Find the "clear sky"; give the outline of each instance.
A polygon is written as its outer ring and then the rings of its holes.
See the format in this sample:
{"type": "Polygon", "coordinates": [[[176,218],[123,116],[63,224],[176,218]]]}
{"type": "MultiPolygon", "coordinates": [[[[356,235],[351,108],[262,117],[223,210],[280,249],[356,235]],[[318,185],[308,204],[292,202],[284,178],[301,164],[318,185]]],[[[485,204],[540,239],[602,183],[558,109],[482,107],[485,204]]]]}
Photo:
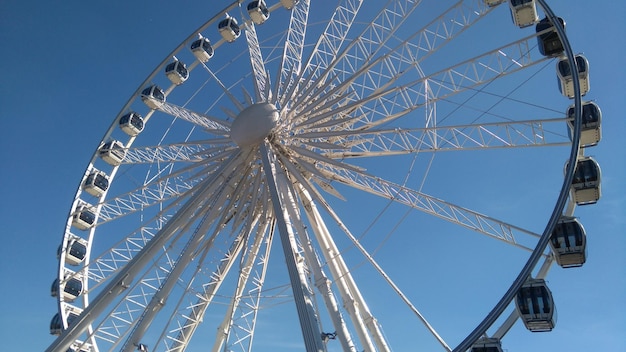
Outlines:
{"type": "MultiPolygon", "coordinates": [[[[113,118],[142,81],[169,52],[226,2],[193,0],[138,2],[89,2],[70,0],[64,2],[3,0],[0,4],[0,42],[3,48],[0,62],[3,72],[0,82],[0,155],[3,165],[0,170],[0,221],[4,242],[0,249],[0,277],[5,288],[0,297],[0,336],[3,350],[39,351],[47,347],[54,338],[48,333],[49,322],[56,309],[55,300],[50,297],[50,287],[57,269],[56,253],[76,187],[90,158],[113,118]]],[[[575,52],[583,52],[591,65],[591,91],[586,98],[596,101],[603,111],[603,140],[590,152],[602,166],[604,195],[597,205],[576,209],[588,233],[588,261],[582,268],[565,270],[555,266],[549,275],[550,287],[554,293],[559,314],[556,328],[552,333],[531,334],[518,323],[506,338],[504,348],[510,351],[626,351],[626,237],[626,186],[626,152],[621,135],[626,129],[622,105],[626,72],[622,62],[626,54],[625,24],[626,6],[621,1],[606,0],[588,1],[550,1],[556,13],[567,21],[567,33],[575,52]]],[[[445,326],[447,320],[457,319],[458,312],[450,311],[434,320],[445,326]]],[[[451,258],[440,272],[454,272],[460,265],[451,258]]],[[[509,282],[513,277],[488,276],[486,280],[509,282]]],[[[495,198],[493,207],[506,203],[506,199],[495,198]]],[[[412,346],[395,346],[397,351],[413,350],[412,346]]],[[[462,301],[464,296],[458,293],[450,298],[462,301]]],[[[542,170],[528,170],[528,178],[542,170]]],[[[482,241],[463,247],[470,250],[482,241]]],[[[556,81],[550,80],[547,84],[556,88],[556,81]]]]}

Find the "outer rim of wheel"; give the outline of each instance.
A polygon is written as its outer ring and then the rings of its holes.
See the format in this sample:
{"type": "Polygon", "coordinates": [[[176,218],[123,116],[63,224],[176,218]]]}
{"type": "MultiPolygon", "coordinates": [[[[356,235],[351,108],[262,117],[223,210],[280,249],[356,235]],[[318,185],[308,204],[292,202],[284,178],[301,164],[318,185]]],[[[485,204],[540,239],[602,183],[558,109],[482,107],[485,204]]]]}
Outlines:
{"type": "MultiPolygon", "coordinates": [[[[533,252],[513,283],[494,307],[469,335],[452,351],[461,352],[468,350],[493,324],[510,304],[539,261],[549,243],[551,234],[562,214],[569,196],[571,186],[573,179],[580,146],[580,139],[582,116],[580,83],[578,79],[573,79],[575,108],[574,129],[572,136],[572,144],[563,182],[556,204],[548,222],[533,252]]],[[[576,67],[574,54],[564,29],[554,13],[545,0],[537,0],[553,24],[563,44],[570,67],[576,67]]]]}
{"type": "MultiPolygon", "coordinates": [[[[131,105],[138,99],[142,92],[170,61],[174,54],[181,50],[194,38],[200,33],[218,21],[223,14],[239,5],[241,1],[235,0],[232,4],[217,12],[214,16],[199,27],[186,38],[164,58],[137,88],[120,110],[113,120],[110,126],[106,131],[101,139],[101,143],[109,140],[111,135],[118,127],[118,122],[121,117],[128,112],[131,105]]],[[[71,224],[72,216],[71,212],[77,207],[81,200],[79,195],[83,192],[81,188],[82,184],[87,177],[91,170],[95,169],[94,164],[99,157],[98,152],[99,147],[97,147],[86,168],[79,184],[70,208],[70,214],[66,222],[66,228],[60,246],[63,247],[68,243],[70,239],[66,234],[71,234],[72,225],[71,224]]],[[[91,248],[95,232],[95,228],[90,228],[87,241],[87,251],[84,261],[89,262],[91,254],[91,248]]],[[[65,258],[61,256],[59,259],[57,278],[63,277],[66,269],[65,258]]],[[[85,308],[89,305],[89,297],[88,293],[83,293],[79,299],[81,299],[85,308]]],[[[57,311],[61,312],[67,302],[62,301],[60,293],[57,302],[57,311]]],[[[110,181],[114,180],[120,165],[113,167],[109,177],[110,181]]],[[[128,147],[132,145],[136,137],[129,137],[128,147]]],[[[104,199],[107,194],[108,190],[101,195],[99,199],[104,199]]],[[[88,289],[87,285],[88,281],[84,280],[84,290],[88,289]]]]}

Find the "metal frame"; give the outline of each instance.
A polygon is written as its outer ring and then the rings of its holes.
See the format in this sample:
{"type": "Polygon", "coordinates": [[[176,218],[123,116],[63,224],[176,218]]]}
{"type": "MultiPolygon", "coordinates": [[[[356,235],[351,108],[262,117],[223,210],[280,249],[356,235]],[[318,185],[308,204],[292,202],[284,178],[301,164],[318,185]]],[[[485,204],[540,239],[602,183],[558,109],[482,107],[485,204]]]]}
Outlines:
{"type": "MultiPolygon", "coordinates": [[[[78,339],[97,350],[96,330],[110,323],[105,319],[94,324],[93,317],[106,313],[115,328],[109,337],[115,346],[129,352],[137,346],[182,273],[198,255],[203,258],[225,226],[232,220],[235,239],[194,303],[169,318],[179,325],[160,338],[168,341],[168,351],[183,350],[223,281],[238,259],[241,275],[220,327],[213,351],[224,349],[231,333],[240,337],[236,343],[248,350],[251,345],[273,232],[277,228],[284,252],[307,351],[325,351],[324,333],[320,329],[309,275],[313,277],[344,350],[356,351],[356,344],[345,322],[348,317],[361,344],[368,350],[389,351],[388,343],[341,257],[328,256],[338,250],[315,204],[334,214],[311,182],[340,197],[330,182],[337,182],[400,203],[533,252],[518,277],[487,317],[453,351],[465,351],[500,317],[540,259],[545,258],[537,277],[545,277],[553,259],[545,253],[551,232],[562,213],[573,214],[574,205],[566,203],[579,151],[581,108],[580,94],[576,94],[573,142],[563,185],[553,214],[541,235],[373,176],[343,161],[355,158],[452,150],[533,147],[569,144],[566,140],[545,133],[552,123],[565,124],[565,119],[541,119],[472,125],[436,126],[436,102],[543,61],[530,56],[532,35],[427,76],[422,73],[419,63],[492,10],[480,1],[462,0],[384,55],[370,55],[363,48],[382,49],[421,1],[389,1],[389,11],[380,14],[356,41],[344,42],[363,1],[345,0],[335,12],[309,58],[302,60],[310,0],[301,0],[292,11],[285,47],[274,84],[268,75],[256,30],[249,18],[242,23],[251,62],[255,93],[243,92],[247,105],[259,100],[277,103],[283,117],[281,128],[297,131],[289,142],[290,153],[284,153],[271,135],[258,149],[238,151],[228,137],[231,122],[167,102],[143,115],[146,124],[154,113],[166,113],[217,137],[203,143],[187,142],[149,147],[133,147],[136,136],[130,136],[124,144],[127,153],[122,164],[202,164],[214,166],[201,178],[192,166],[173,171],[164,168],[143,186],[109,199],[105,190],[96,206],[96,226],[88,231],[87,264],[73,275],[85,277],[84,310],[76,322],[65,330],[46,351],[65,350],[78,339]],[[156,215],[144,227],[116,244],[98,258],[91,258],[91,244],[97,227],[154,205],[162,205],[161,215],[178,208],[172,218],[156,215]],[[395,121],[418,108],[427,109],[427,127],[420,129],[380,129],[381,125],[395,121]],[[125,302],[135,314],[123,317],[106,311],[121,292],[129,292],[125,302]],[[241,208],[221,208],[219,204],[234,204],[226,192],[231,189],[251,199],[266,199],[260,203],[246,204],[241,208]],[[323,251],[330,275],[325,273],[314,248],[306,246],[314,238],[331,252],[323,251]],[[519,235],[539,238],[534,250],[517,242],[519,235]],[[162,249],[178,241],[184,243],[176,259],[162,249]],[[138,277],[145,265],[160,273],[154,278],[138,277]],[[374,92],[368,95],[359,95],[365,81],[379,82],[366,87],[374,92]],[[407,80],[407,73],[420,72],[420,78],[407,80]],[[308,231],[298,205],[304,205],[308,231]],[[244,317],[241,324],[233,324],[236,316],[244,317]],[[364,59],[355,65],[350,61],[357,57],[364,59]],[[338,307],[342,303],[347,309],[343,315],[338,307]],[[329,286],[332,281],[336,286],[337,296],[329,286]],[[298,145],[309,144],[319,152],[298,145]],[[101,292],[92,299],[88,292],[101,292]],[[205,233],[213,234],[207,244],[205,233]],[[316,132],[302,132],[315,126],[316,132]],[[245,290],[255,293],[247,298],[245,290]]],[[[120,116],[128,112],[142,91],[195,36],[221,20],[223,14],[243,4],[240,0],[223,9],[178,46],[138,88],[105,134],[103,141],[110,140],[120,116]]],[[[187,67],[190,72],[198,66],[217,82],[225,99],[240,111],[244,106],[215,69],[196,61],[187,67]]],[[[544,0],[538,0],[564,43],[570,66],[575,67],[572,50],[562,27],[544,0]]],[[[447,351],[452,350],[407,299],[407,303],[447,351]]],[[[402,298],[403,294],[367,252],[362,250],[370,262],[402,298]]],[[[501,339],[517,318],[514,312],[493,336],[501,339]]],[[[72,238],[70,217],[63,238],[63,250],[72,238]]],[[[87,166],[84,178],[95,168],[97,152],[87,166]]],[[[112,183],[120,166],[112,166],[108,175],[112,183]]],[[[66,270],[63,251],[59,265],[60,278],[66,270]]],[[[72,208],[81,202],[79,187],[72,208]]],[[[176,88],[174,84],[164,91],[166,96],[176,88]]],[[[231,119],[238,113],[224,109],[231,119]]],[[[578,80],[574,80],[575,92],[580,92],[578,80]]],[[[212,44],[218,50],[224,40],[212,44]]],[[[281,8],[278,2],[269,11],[281,8]]],[[[59,297],[59,309],[65,304],[59,297]]]]}

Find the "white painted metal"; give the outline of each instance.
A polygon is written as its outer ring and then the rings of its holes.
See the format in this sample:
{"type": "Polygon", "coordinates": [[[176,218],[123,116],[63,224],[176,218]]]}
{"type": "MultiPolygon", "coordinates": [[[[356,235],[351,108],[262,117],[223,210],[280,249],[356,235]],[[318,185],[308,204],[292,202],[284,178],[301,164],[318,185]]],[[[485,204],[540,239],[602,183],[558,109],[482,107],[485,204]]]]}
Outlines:
{"type": "Polygon", "coordinates": [[[275,104],[281,92],[287,90],[292,83],[295,76],[297,76],[301,69],[302,57],[302,53],[305,42],[305,36],[309,12],[310,0],[298,0],[291,13],[291,17],[289,27],[279,70],[279,75],[276,76],[278,80],[275,84],[272,102],[275,104]]]}
{"type": "Polygon", "coordinates": [[[261,147],[261,156],[267,179],[274,211],[277,215],[277,223],[294,298],[302,331],[306,352],[325,351],[317,315],[313,306],[313,292],[307,281],[304,265],[296,244],[291,220],[286,209],[296,207],[287,185],[288,181],[283,171],[276,163],[276,159],[264,143],[261,147]]]}
{"type": "MultiPolygon", "coordinates": [[[[121,191],[91,193],[96,216],[92,227],[83,225],[86,240],[66,229],[61,246],[59,272],[63,279],[84,278],[86,292],[75,300],[84,313],[47,350],[65,349],[70,346],[131,351],[149,335],[158,335],[158,349],[184,352],[209,309],[224,306],[212,350],[251,350],[260,303],[269,296],[265,281],[274,230],[279,232],[307,352],[327,349],[324,332],[332,325],[343,350],[390,351],[390,345],[366,300],[368,292],[361,291],[327,224],[334,221],[371,265],[446,350],[451,348],[355,237],[320,193],[321,189],[341,199],[345,188],[403,205],[532,252],[526,243],[536,243],[538,234],[367,172],[358,162],[367,158],[469,151],[570,145],[568,137],[554,132],[568,123],[564,117],[504,116],[488,121],[444,123],[438,113],[439,105],[502,80],[549,60],[533,51],[535,35],[496,45],[469,58],[460,55],[436,70],[426,70],[422,64],[459,39],[502,1],[457,0],[420,28],[413,21],[427,1],[388,0],[379,12],[364,20],[358,17],[369,10],[362,0],[341,0],[318,37],[308,37],[310,14],[318,4],[305,0],[288,2],[290,21],[281,43],[269,43],[244,13],[237,19],[247,38],[225,45],[215,27],[218,21],[246,4],[238,0],[222,10],[189,37],[148,77],[118,116],[122,116],[141,102],[140,91],[158,81],[157,75],[173,56],[195,58],[187,46],[201,34],[213,38],[214,57],[189,64],[190,78],[181,84],[183,88],[199,74],[212,90],[201,111],[191,101],[202,94],[202,87],[193,92],[188,102],[168,99],[142,114],[148,120],[165,117],[188,128],[185,134],[168,126],[154,144],[132,144],[145,136],[150,128],[138,135],[122,135],[123,156],[104,164],[94,155],[85,174],[102,168],[113,182],[119,170],[132,173],[133,167],[146,169],[139,179],[123,178],[116,182],[133,184],[121,191]],[[95,239],[116,226],[134,226],[99,254],[91,254],[95,239]],[[79,238],[87,243],[87,258],[81,262],[66,255],[68,244],[79,238]],[[418,109],[425,109],[417,124],[401,124],[418,109]],[[327,307],[327,319],[321,315],[316,297],[327,307]],[[235,61],[241,52],[242,62],[217,64],[226,58],[235,61]],[[69,278],[65,278],[66,265],[76,266],[69,278]],[[233,290],[217,292],[229,282],[233,290]],[[227,279],[236,269],[241,273],[234,279],[227,279]],[[178,297],[164,305],[168,296],[178,297]]],[[[118,138],[117,118],[103,139],[103,143],[118,138]]],[[[501,339],[516,319],[514,313],[495,334],[501,339]]],[[[87,196],[78,190],[72,209],[76,209],[87,196]]],[[[275,1],[269,11],[285,11],[284,1],[275,1]]],[[[163,91],[166,97],[179,86],[171,84],[163,91]]],[[[552,258],[545,256],[544,267],[550,268],[552,258]]],[[[59,299],[60,310],[67,305],[59,299]]]]}

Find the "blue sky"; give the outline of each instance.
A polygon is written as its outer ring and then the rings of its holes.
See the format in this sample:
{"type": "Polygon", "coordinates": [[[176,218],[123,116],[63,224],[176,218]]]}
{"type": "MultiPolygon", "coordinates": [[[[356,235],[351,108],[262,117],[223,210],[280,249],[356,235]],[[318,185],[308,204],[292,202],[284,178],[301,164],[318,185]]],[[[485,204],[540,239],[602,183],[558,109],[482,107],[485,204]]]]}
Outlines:
{"type": "MultiPolygon", "coordinates": [[[[4,68],[0,88],[0,117],[3,123],[0,139],[1,158],[4,162],[0,175],[0,213],[4,242],[0,250],[0,274],[5,288],[1,299],[0,335],[5,350],[37,351],[46,348],[53,339],[48,333],[48,324],[57,307],[49,291],[57,267],[56,252],[77,184],[95,148],[121,107],[144,79],[167,54],[226,2],[183,0],[176,3],[158,0],[150,3],[124,2],[105,3],[70,0],[62,3],[6,0],[0,3],[0,41],[5,49],[0,57],[0,67],[4,68]]],[[[555,351],[626,350],[623,334],[626,329],[626,241],[625,237],[626,189],[622,180],[626,179],[626,152],[621,135],[626,129],[622,104],[626,74],[621,61],[626,54],[625,23],[626,5],[612,0],[594,1],[551,2],[556,13],[567,20],[567,32],[575,52],[583,52],[591,64],[591,91],[586,98],[597,102],[603,113],[603,141],[590,151],[603,168],[603,197],[597,205],[576,209],[589,235],[588,262],[580,269],[563,270],[555,266],[548,277],[555,297],[559,316],[556,329],[552,333],[530,334],[518,323],[505,339],[508,351],[555,351]]],[[[437,270],[443,275],[460,270],[453,251],[441,254],[424,252],[423,266],[433,265],[436,256],[440,261],[437,270]]],[[[494,270],[486,279],[505,283],[512,279],[509,271],[494,270]]],[[[434,319],[441,327],[448,320],[466,319],[452,310],[434,319]]],[[[491,194],[496,200],[487,205],[502,211],[507,202],[491,194]]],[[[464,296],[457,294],[450,297],[460,308],[464,296]]],[[[469,242],[463,249],[480,246],[484,242],[469,242]]],[[[402,243],[392,242],[386,248],[402,248],[402,243]]],[[[467,282],[449,286],[462,291],[467,282]]],[[[410,350],[409,346],[396,346],[397,351],[410,350]]],[[[443,181],[430,187],[450,186],[443,181]]],[[[524,219],[525,213],[513,215],[524,219]]],[[[554,80],[545,83],[556,87],[554,80]]]]}

